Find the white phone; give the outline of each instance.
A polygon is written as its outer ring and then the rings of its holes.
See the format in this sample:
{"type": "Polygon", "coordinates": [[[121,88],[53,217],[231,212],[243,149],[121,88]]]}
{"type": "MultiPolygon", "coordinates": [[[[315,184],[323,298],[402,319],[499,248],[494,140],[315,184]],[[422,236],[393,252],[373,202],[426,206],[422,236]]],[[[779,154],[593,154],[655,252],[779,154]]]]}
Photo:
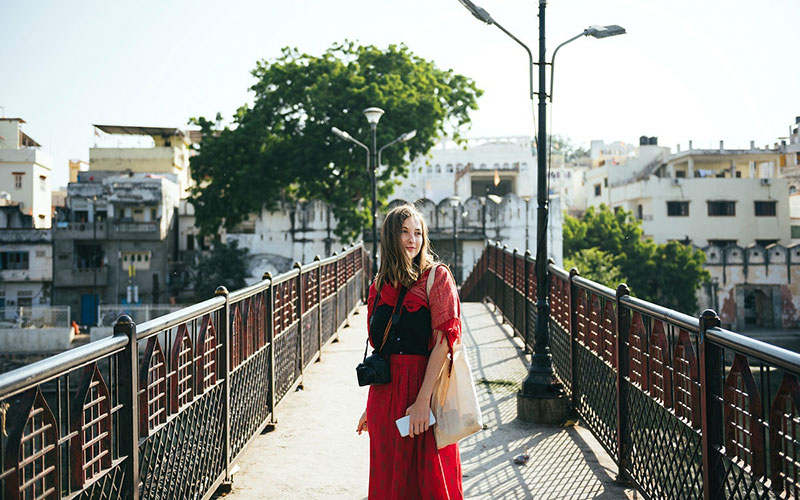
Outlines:
{"type": "MultiPolygon", "coordinates": [[[[409,435],[410,417],[408,415],[396,420],[396,424],[400,433],[401,437],[406,437],[409,435]]],[[[436,421],[435,417],[431,409],[430,412],[429,425],[434,425],[436,421]]]]}

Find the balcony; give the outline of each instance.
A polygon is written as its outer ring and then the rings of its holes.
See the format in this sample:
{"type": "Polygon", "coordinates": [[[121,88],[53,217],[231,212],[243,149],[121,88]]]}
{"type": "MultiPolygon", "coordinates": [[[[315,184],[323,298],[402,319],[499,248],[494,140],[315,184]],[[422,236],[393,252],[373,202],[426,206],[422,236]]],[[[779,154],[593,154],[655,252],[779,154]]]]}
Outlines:
{"type": "Polygon", "coordinates": [[[160,222],[118,222],[114,221],[111,226],[111,237],[115,239],[132,239],[161,240],[165,236],[160,229],[160,222]]]}
{"type": "Polygon", "coordinates": [[[108,235],[108,224],[104,221],[95,223],[89,222],[59,222],[55,224],[54,238],[65,240],[82,240],[107,239],[108,235]]]}
{"type": "Polygon", "coordinates": [[[80,268],[82,269],[68,268],[63,269],[55,267],[54,272],[54,286],[61,287],[80,287],[107,286],[109,269],[108,267],[98,268],[80,268]]]}

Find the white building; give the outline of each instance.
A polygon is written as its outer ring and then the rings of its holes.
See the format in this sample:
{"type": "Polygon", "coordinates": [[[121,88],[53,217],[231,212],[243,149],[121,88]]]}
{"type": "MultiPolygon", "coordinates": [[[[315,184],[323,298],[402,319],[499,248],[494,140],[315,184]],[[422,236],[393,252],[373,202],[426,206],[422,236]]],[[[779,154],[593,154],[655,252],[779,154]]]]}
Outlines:
{"type": "Polygon", "coordinates": [[[641,221],[645,236],[659,243],[675,240],[690,242],[701,247],[712,245],[723,247],[730,244],[745,247],[753,243],[765,246],[774,243],[791,244],[790,218],[787,180],[779,178],[779,149],[760,149],[753,146],[744,150],[725,149],[722,142],[719,149],[694,149],[691,144],[689,150],[668,154],[668,149],[649,144],[640,146],[635,157],[619,165],[606,165],[593,169],[586,174],[587,204],[592,207],[604,203],[612,208],[620,207],[630,211],[641,221]]]}
{"type": "Polygon", "coordinates": [[[514,137],[502,137],[469,139],[464,147],[446,139],[439,145],[435,147],[425,156],[414,159],[410,164],[408,177],[401,179],[402,184],[395,190],[394,197],[409,200],[428,199],[438,204],[443,199],[454,195],[464,199],[474,196],[483,196],[490,194],[501,196],[511,192],[521,197],[536,197],[536,160],[531,139],[522,135],[514,137]]]}
{"type": "Polygon", "coordinates": [[[21,130],[21,125],[26,122],[20,118],[0,118],[0,192],[8,192],[12,201],[18,203],[23,212],[33,217],[34,228],[51,228],[52,207],[51,202],[51,190],[52,160],[50,156],[39,150],[40,145],[21,130]]]}
{"type": "Polygon", "coordinates": [[[50,304],[52,280],[52,236],[51,229],[18,228],[1,228],[0,233],[0,311],[6,311],[21,307],[30,307],[50,304]]]}

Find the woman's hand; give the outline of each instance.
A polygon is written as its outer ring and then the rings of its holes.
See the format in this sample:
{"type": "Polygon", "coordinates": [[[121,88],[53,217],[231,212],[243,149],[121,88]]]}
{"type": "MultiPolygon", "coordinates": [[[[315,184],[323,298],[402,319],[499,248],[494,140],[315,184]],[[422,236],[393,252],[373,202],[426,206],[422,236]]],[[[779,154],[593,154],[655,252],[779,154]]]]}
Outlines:
{"type": "Polygon", "coordinates": [[[369,432],[367,423],[366,410],[365,410],[359,420],[357,428],[357,432],[359,435],[364,431],[369,432]]]}
{"type": "Polygon", "coordinates": [[[429,400],[421,400],[418,398],[413,405],[408,408],[405,414],[410,416],[409,431],[409,437],[413,438],[417,435],[420,435],[427,431],[430,425],[429,423],[430,419],[430,404],[429,400]]]}

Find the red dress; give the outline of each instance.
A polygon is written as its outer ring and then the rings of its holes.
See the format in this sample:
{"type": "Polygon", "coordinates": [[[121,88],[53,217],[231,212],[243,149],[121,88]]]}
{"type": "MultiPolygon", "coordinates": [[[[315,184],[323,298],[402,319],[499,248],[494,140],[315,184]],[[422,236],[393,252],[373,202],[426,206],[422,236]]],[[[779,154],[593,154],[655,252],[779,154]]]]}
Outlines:
{"type": "MultiPolygon", "coordinates": [[[[369,500],[389,499],[394,500],[462,500],[463,496],[461,462],[457,443],[438,450],[432,428],[415,438],[401,437],[395,423],[415,401],[423,381],[430,351],[433,347],[433,330],[443,331],[450,348],[461,332],[459,304],[455,285],[447,268],[439,266],[431,292],[429,308],[426,290],[428,272],[423,273],[415,285],[409,289],[403,302],[403,308],[394,338],[387,342],[383,352],[390,353],[391,383],[370,386],[367,404],[367,422],[370,439],[370,463],[369,500]]],[[[397,301],[399,289],[384,283],[370,339],[371,343],[380,345],[388,318],[397,301]]],[[[372,314],[376,293],[374,285],[370,287],[368,303],[368,324],[372,314]]]]}

